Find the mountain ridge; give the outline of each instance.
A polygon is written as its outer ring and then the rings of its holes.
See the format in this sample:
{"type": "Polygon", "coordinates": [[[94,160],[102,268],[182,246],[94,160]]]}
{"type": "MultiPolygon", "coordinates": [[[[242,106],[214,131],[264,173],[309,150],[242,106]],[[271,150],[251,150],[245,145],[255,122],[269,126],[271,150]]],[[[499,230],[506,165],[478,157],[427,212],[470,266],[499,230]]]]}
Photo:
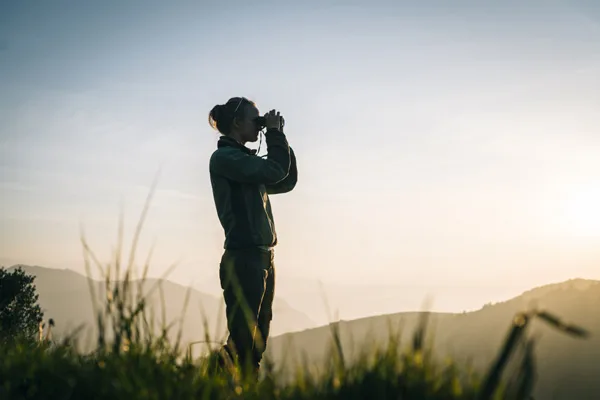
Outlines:
{"type": "Polygon", "coordinates": [[[530,289],[515,297],[500,302],[486,304],[477,310],[467,312],[402,312],[334,322],[325,326],[279,335],[270,340],[267,356],[286,371],[293,371],[301,353],[304,360],[311,364],[321,365],[328,360],[332,343],[332,330],[336,327],[346,362],[352,362],[371,345],[384,346],[389,342],[390,326],[397,330],[402,344],[410,346],[412,335],[424,314],[428,316],[427,340],[432,344],[434,357],[442,362],[449,357],[462,364],[468,363],[482,373],[497,355],[515,315],[534,307],[545,310],[566,322],[573,323],[589,331],[591,335],[588,339],[573,338],[555,330],[539,320],[534,320],[528,329],[529,336],[536,338],[536,356],[539,373],[539,383],[536,390],[536,398],[570,399],[571,387],[578,386],[591,395],[580,399],[600,399],[600,382],[596,381],[600,372],[600,281],[576,278],[530,289]]]}

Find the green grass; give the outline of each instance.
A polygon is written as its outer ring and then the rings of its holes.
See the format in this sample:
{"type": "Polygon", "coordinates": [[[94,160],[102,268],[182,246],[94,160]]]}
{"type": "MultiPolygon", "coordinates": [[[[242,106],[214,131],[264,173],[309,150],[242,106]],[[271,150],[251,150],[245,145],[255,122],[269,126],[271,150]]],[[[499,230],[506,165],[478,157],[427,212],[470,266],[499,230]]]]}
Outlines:
{"type": "MultiPolygon", "coordinates": [[[[135,270],[135,251],[150,196],[135,234],[129,261],[125,268],[124,279],[117,279],[121,273],[121,243],[110,265],[103,267],[83,239],[88,273],[94,264],[105,277],[105,295],[99,295],[90,287],[95,303],[98,332],[95,351],[83,355],[76,351],[78,338],[77,333],[59,343],[49,339],[0,345],[0,399],[112,399],[226,399],[230,398],[261,399],[529,399],[535,383],[534,340],[527,338],[526,330],[531,319],[540,318],[568,334],[585,337],[586,332],[577,327],[567,326],[548,313],[533,311],[517,315],[514,321],[508,321],[507,339],[485,376],[479,376],[466,366],[435,360],[433,349],[428,348],[424,340],[427,327],[426,312],[420,326],[414,334],[412,343],[403,344],[398,340],[399,334],[390,328],[390,339],[385,347],[364,346],[361,356],[353,363],[347,363],[334,323],[330,358],[318,368],[306,364],[299,365],[293,377],[286,376],[266,359],[263,363],[263,375],[258,383],[245,380],[241,374],[231,375],[217,366],[215,351],[193,360],[186,345],[177,340],[172,343],[167,339],[174,326],[162,321],[158,330],[142,294],[141,284],[134,297],[132,287],[135,270]],[[516,367],[508,375],[507,366],[511,358],[516,367]]],[[[146,260],[140,283],[145,279],[149,264],[146,260]]],[[[122,222],[119,229],[119,242],[122,243],[122,222]]]]}
{"type": "MultiPolygon", "coordinates": [[[[149,335],[129,341],[131,326],[119,325],[113,333],[117,339],[106,343],[91,354],[78,354],[70,342],[24,342],[7,345],[0,350],[0,399],[220,399],[233,398],[256,399],[459,399],[499,398],[528,399],[532,388],[533,370],[531,366],[531,353],[527,352],[515,375],[519,378],[509,385],[498,379],[504,365],[492,364],[490,376],[497,376],[490,381],[450,362],[437,364],[432,359],[432,352],[419,346],[417,339],[411,347],[403,349],[394,335],[385,348],[372,347],[350,366],[345,364],[342,351],[333,344],[329,363],[322,365],[320,374],[311,373],[308,366],[300,367],[292,380],[280,380],[276,369],[269,365],[265,365],[265,375],[258,384],[239,378],[233,386],[226,373],[214,367],[214,353],[204,358],[193,360],[170,343],[161,335],[154,337],[149,335]]],[[[517,338],[513,332],[523,333],[525,324],[521,321],[517,321],[498,360],[502,364],[506,353],[515,352],[517,338]]],[[[123,308],[135,312],[138,308],[123,308]]]]}
{"type": "Polygon", "coordinates": [[[269,374],[258,384],[241,381],[233,389],[224,374],[208,370],[208,362],[204,360],[193,362],[189,359],[178,360],[178,354],[166,346],[157,343],[153,345],[132,345],[125,351],[117,352],[109,351],[83,356],[77,354],[64,345],[52,346],[36,344],[19,344],[3,350],[3,356],[0,362],[0,399],[213,399],[230,398],[241,394],[246,399],[307,399],[396,398],[403,393],[405,398],[422,399],[474,399],[476,392],[474,383],[461,384],[458,370],[450,366],[440,369],[428,364],[422,357],[407,354],[399,359],[392,349],[372,354],[370,359],[338,371],[334,366],[324,375],[317,379],[301,373],[289,384],[279,386],[275,373],[269,374]]]}

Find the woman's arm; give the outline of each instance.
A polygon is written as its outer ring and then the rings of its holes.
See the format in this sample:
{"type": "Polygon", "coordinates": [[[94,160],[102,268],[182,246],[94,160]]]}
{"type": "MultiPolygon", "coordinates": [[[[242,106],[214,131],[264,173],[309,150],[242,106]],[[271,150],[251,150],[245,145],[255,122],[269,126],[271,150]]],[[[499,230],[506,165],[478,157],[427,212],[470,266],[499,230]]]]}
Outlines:
{"type": "Polygon", "coordinates": [[[293,190],[297,182],[297,169],[296,158],[292,148],[290,146],[290,157],[291,161],[290,166],[289,173],[286,178],[274,184],[267,184],[266,186],[268,194],[278,194],[290,192],[292,190],[293,190]]]}

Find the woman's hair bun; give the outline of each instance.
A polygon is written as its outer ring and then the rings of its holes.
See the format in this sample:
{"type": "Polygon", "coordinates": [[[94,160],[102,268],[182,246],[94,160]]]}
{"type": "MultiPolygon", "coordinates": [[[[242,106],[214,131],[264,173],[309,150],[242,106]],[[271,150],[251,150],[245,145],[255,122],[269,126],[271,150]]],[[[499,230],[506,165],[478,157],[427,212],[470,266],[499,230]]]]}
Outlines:
{"type": "Polygon", "coordinates": [[[218,124],[221,119],[222,121],[223,113],[223,106],[221,105],[215,105],[209,114],[209,123],[214,129],[218,130],[218,124]]]}
{"type": "Polygon", "coordinates": [[[214,117],[216,120],[220,120],[222,116],[223,109],[223,105],[216,105],[214,108],[214,117]]]}

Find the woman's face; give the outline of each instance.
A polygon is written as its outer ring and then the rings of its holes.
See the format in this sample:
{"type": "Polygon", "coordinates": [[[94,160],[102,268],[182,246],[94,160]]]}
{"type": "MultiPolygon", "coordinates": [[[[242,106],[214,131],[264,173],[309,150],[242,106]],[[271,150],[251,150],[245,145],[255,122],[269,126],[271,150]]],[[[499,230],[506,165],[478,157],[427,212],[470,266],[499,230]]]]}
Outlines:
{"type": "Polygon", "coordinates": [[[241,119],[238,118],[237,131],[237,136],[244,142],[254,142],[258,140],[259,133],[260,129],[256,122],[256,119],[259,115],[259,111],[255,106],[250,104],[245,107],[244,117],[241,119]]]}

